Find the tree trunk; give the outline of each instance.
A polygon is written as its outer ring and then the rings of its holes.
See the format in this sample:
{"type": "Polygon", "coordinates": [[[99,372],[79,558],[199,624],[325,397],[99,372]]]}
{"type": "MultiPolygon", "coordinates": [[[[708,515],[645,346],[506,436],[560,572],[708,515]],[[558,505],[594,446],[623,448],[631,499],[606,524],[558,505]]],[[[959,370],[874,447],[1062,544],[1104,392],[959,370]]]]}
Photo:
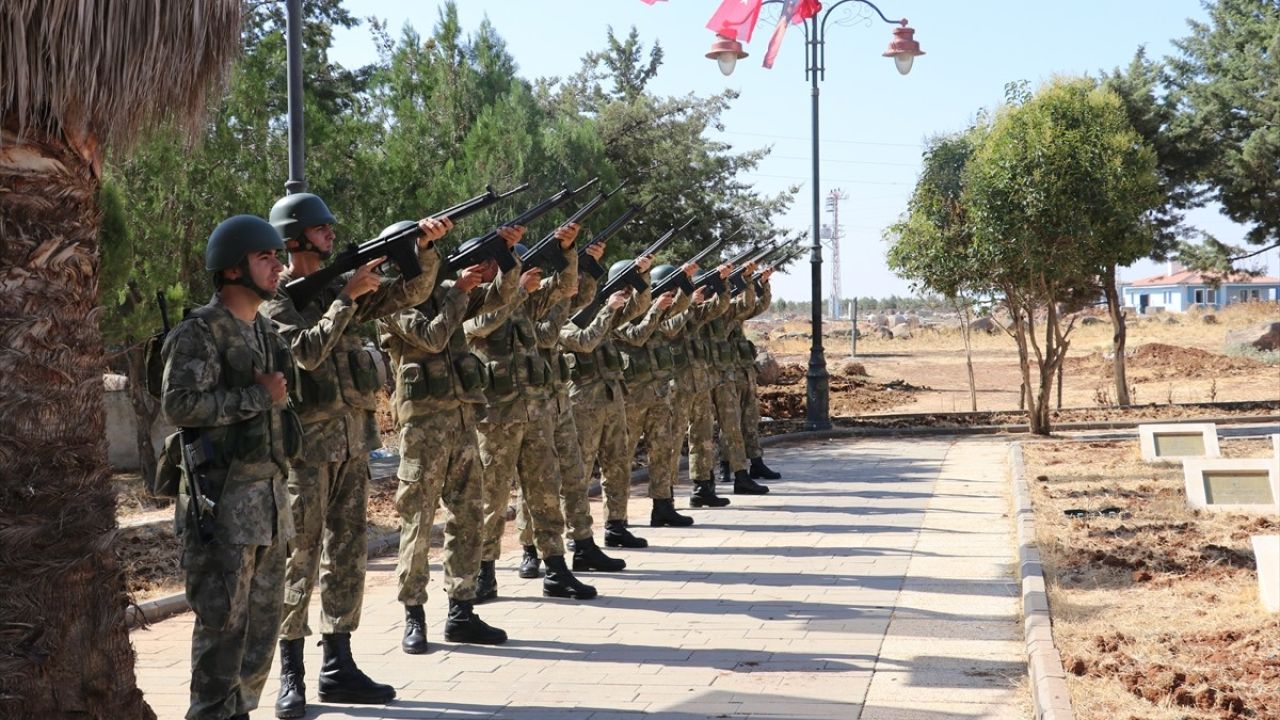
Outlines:
{"type": "Polygon", "coordinates": [[[132,346],[126,351],[128,366],[128,391],[136,422],[136,439],[139,461],[139,473],[145,485],[150,488],[154,480],[157,464],[157,455],[152,440],[152,428],[159,412],[159,402],[150,395],[146,385],[145,344],[140,343],[132,346]]]}
{"type": "Polygon", "coordinates": [[[1103,275],[1103,287],[1113,328],[1113,371],[1117,403],[1120,407],[1128,407],[1131,403],[1126,375],[1125,348],[1127,337],[1127,327],[1116,282],[1116,268],[1112,264],[1103,275]]]}
{"type": "Polygon", "coordinates": [[[952,299],[956,309],[960,312],[962,336],[965,348],[967,377],[971,402],[971,412],[977,412],[976,383],[972,360],[971,333],[970,323],[972,318],[970,306],[963,303],[958,299],[952,299]]]}
{"type": "Polygon", "coordinates": [[[30,131],[20,140],[7,124],[0,132],[0,272],[0,375],[5,385],[0,404],[0,588],[0,717],[135,719],[155,717],[136,686],[133,652],[125,620],[126,595],[124,571],[116,556],[115,500],[109,480],[104,432],[103,349],[97,321],[98,179],[89,162],[63,139],[30,131]]]}

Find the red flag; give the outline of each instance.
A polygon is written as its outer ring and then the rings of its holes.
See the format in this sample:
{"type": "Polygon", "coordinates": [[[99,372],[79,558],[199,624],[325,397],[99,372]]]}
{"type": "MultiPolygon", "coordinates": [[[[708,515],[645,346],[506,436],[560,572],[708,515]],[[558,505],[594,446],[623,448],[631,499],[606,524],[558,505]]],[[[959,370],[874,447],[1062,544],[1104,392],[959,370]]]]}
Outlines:
{"type": "Polygon", "coordinates": [[[758,19],[763,0],[724,0],[706,26],[718,35],[744,43],[749,42],[758,19]]]}
{"type": "Polygon", "coordinates": [[[786,0],[778,23],[771,38],[763,62],[763,67],[772,68],[787,28],[791,24],[798,24],[815,15],[821,10],[821,3],[816,0],[786,0]]]}
{"type": "Polygon", "coordinates": [[[652,5],[660,1],[664,2],[668,0],[643,0],[641,1],[647,4],[652,5]]]}

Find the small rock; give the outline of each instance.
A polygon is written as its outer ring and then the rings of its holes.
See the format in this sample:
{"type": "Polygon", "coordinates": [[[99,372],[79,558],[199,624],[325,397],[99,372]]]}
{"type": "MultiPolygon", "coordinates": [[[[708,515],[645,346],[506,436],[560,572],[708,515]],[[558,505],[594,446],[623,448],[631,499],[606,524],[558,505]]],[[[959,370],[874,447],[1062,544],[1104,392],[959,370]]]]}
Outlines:
{"type": "Polygon", "coordinates": [[[1261,351],[1273,351],[1280,350],[1280,322],[1265,322],[1244,329],[1228,332],[1226,339],[1226,344],[1229,348],[1235,346],[1249,346],[1261,351]]]}

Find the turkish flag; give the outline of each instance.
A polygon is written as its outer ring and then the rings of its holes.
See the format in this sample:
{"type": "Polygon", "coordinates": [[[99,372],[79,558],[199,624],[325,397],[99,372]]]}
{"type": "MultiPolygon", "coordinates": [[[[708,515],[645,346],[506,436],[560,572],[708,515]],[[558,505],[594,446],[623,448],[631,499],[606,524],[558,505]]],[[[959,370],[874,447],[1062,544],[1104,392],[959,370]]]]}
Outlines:
{"type": "Polygon", "coordinates": [[[711,18],[706,27],[718,35],[744,43],[749,42],[758,19],[763,0],[724,0],[711,18]]]}
{"type": "Polygon", "coordinates": [[[791,24],[798,24],[815,15],[822,9],[821,3],[816,0],[786,0],[777,25],[771,38],[763,62],[763,67],[772,68],[787,28],[791,24]]]}

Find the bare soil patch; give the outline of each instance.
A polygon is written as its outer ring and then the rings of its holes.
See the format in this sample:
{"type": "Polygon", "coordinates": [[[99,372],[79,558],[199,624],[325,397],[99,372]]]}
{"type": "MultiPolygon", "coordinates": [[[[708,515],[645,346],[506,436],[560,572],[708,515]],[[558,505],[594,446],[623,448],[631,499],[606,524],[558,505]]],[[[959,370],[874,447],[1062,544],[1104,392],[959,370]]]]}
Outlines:
{"type": "MultiPolygon", "coordinates": [[[[883,382],[874,381],[867,376],[862,365],[851,363],[830,374],[830,411],[833,416],[853,416],[871,414],[893,408],[898,408],[914,402],[913,393],[928,389],[913,386],[900,379],[883,382]]],[[[780,366],[779,383],[759,386],[760,415],[778,420],[805,418],[806,366],[800,363],[788,363],[780,366]]]]}
{"type": "MultiPolygon", "coordinates": [[[[1112,720],[1116,718],[1220,720],[1280,718],[1280,618],[1266,614],[1259,603],[1250,535],[1280,533],[1280,517],[1197,512],[1186,507],[1181,468],[1145,465],[1135,440],[1102,442],[1044,441],[1024,445],[1057,645],[1062,654],[1076,717],[1080,720],[1112,720]]],[[[1266,457],[1271,451],[1266,439],[1223,439],[1223,454],[1229,457],[1266,457]]]]}

